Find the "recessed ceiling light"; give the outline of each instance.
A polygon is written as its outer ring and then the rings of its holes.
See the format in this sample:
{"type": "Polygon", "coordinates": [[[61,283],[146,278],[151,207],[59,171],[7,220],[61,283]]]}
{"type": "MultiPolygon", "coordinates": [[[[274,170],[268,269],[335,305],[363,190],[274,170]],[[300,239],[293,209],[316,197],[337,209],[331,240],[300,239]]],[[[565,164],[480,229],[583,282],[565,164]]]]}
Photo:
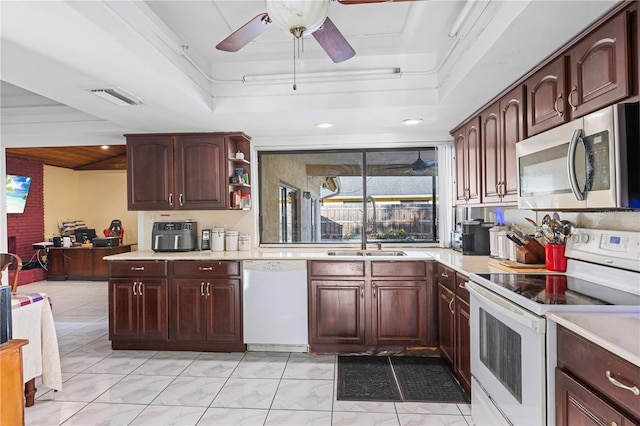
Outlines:
{"type": "Polygon", "coordinates": [[[419,124],[423,122],[423,119],[418,118],[415,118],[411,119],[406,119],[402,121],[403,124],[408,125],[415,125],[419,124]]]}
{"type": "Polygon", "coordinates": [[[324,129],[334,127],[334,124],[329,122],[322,122],[324,123],[320,123],[316,124],[316,127],[322,129],[324,129]]]}

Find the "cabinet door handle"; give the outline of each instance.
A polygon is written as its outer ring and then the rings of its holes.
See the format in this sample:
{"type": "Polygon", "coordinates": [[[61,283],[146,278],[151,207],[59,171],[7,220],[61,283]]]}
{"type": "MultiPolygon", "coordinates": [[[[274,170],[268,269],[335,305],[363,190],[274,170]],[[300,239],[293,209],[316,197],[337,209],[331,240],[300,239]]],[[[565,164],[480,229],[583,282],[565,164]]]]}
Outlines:
{"type": "Polygon", "coordinates": [[[137,285],[137,281],[134,281],[133,285],[132,286],[132,291],[134,296],[137,296],[137,292],[136,289],[137,285]]]}
{"type": "Polygon", "coordinates": [[[444,271],[441,273],[441,277],[445,278],[449,278],[449,277],[446,271],[444,271]]]}
{"type": "Polygon", "coordinates": [[[466,289],[466,282],[463,282],[459,283],[458,287],[462,289],[466,289]]]}
{"type": "Polygon", "coordinates": [[[207,267],[202,267],[201,265],[198,269],[201,271],[212,271],[213,268],[211,266],[207,267]]]}
{"type": "Polygon", "coordinates": [[[567,102],[574,112],[575,111],[577,110],[577,105],[574,105],[571,101],[572,95],[575,91],[577,94],[577,86],[574,85],[571,89],[571,90],[567,98],[567,102]]]}
{"type": "Polygon", "coordinates": [[[452,306],[452,305],[454,301],[454,297],[453,299],[452,297],[449,303],[449,309],[451,313],[451,314],[455,314],[454,310],[452,306]]]}
{"type": "Polygon", "coordinates": [[[363,298],[364,298],[364,285],[360,285],[359,288],[360,286],[360,297],[363,298]]]}
{"type": "Polygon", "coordinates": [[[204,296],[205,295],[204,290],[204,282],[201,282],[201,296],[204,296]]]}
{"type": "Polygon", "coordinates": [[[207,282],[206,287],[206,296],[209,297],[210,295],[210,284],[211,283],[207,282]]]}
{"type": "Polygon", "coordinates": [[[130,269],[133,271],[144,271],[145,269],[145,267],[133,267],[133,265],[130,269]]]}
{"type": "Polygon", "coordinates": [[[377,296],[377,286],[375,285],[373,285],[373,298],[376,298],[377,296]]]}
{"type": "Polygon", "coordinates": [[[169,205],[173,205],[173,194],[171,193],[169,193],[169,196],[168,201],[169,205]]]}
{"type": "Polygon", "coordinates": [[[606,376],[609,381],[615,386],[624,389],[628,390],[637,396],[640,396],[640,389],[636,386],[629,386],[625,385],[614,378],[609,370],[606,371],[606,376]]]}
{"type": "Polygon", "coordinates": [[[140,282],[138,284],[138,295],[141,296],[142,296],[143,292],[143,284],[144,283],[140,282]]]}
{"type": "Polygon", "coordinates": [[[179,195],[179,205],[182,206],[183,206],[183,195],[181,192],[179,195]]]}
{"type": "Polygon", "coordinates": [[[563,116],[563,112],[558,109],[558,101],[561,100],[562,100],[562,94],[559,94],[554,103],[554,109],[559,117],[561,117],[563,116]]]}

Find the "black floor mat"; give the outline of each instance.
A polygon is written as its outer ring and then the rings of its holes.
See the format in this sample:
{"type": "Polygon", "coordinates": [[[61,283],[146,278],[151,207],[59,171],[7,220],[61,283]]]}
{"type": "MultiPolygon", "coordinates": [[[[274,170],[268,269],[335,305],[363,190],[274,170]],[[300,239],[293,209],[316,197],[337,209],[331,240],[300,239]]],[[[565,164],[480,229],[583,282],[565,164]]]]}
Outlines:
{"type": "Polygon", "coordinates": [[[426,402],[469,403],[468,399],[453,376],[447,364],[442,359],[435,357],[390,357],[391,362],[400,386],[404,401],[426,402]]]}
{"type": "Polygon", "coordinates": [[[338,369],[337,400],[366,401],[388,401],[468,403],[468,399],[454,378],[446,363],[439,358],[429,357],[348,356],[338,356],[338,369]]]}
{"type": "Polygon", "coordinates": [[[387,356],[376,357],[374,356],[338,356],[338,373],[337,400],[368,401],[401,401],[400,393],[397,387],[391,365],[387,356]]]}

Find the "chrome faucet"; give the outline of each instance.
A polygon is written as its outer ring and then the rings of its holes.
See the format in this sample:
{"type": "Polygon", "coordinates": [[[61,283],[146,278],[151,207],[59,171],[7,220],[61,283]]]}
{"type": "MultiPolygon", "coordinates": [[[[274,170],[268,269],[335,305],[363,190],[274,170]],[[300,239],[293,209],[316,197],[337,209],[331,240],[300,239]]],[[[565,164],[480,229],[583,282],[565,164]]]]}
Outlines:
{"type": "MultiPolygon", "coordinates": [[[[376,221],[376,204],[374,199],[373,196],[369,195],[366,199],[366,203],[371,202],[373,210],[372,219],[369,229],[369,233],[374,234],[376,231],[377,224],[376,221]]],[[[366,212],[365,210],[365,214],[366,216],[366,212]]]]}

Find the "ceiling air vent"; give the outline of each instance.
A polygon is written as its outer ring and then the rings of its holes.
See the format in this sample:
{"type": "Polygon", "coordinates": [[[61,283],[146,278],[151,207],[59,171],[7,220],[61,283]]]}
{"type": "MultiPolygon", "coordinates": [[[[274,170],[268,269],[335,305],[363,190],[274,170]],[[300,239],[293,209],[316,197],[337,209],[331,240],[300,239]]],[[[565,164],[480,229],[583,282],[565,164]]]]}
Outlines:
{"type": "Polygon", "coordinates": [[[114,88],[110,89],[91,89],[91,92],[96,95],[115,104],[120,106],[139,105],[144,103],[142,99],[125,91],[125,90],[118,88],[114,88]]]}

